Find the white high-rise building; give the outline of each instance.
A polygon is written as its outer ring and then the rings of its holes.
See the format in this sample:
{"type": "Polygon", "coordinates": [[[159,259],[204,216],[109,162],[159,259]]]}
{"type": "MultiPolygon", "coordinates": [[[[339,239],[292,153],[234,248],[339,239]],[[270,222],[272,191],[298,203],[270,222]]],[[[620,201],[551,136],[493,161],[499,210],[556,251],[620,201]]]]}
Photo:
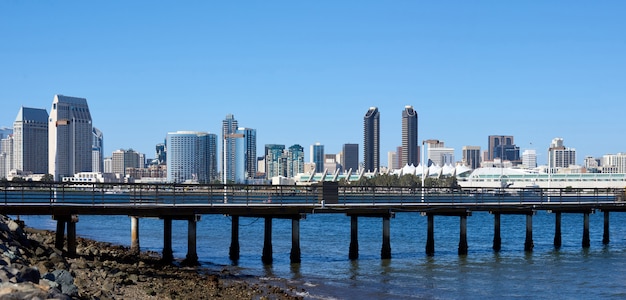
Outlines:
{"type": "Polygon", "coordinates": [[[0,140],[0,178],[7,178],[10,172],[13,168],[13,136],[14,135],[10,134],[0,140]]]}
{"type": "Polygon", "coordinates": [[[537,157],[536,150],[530,149],[526,149],[522,154],[522,166],[525,168],[529,169],[536,168],[537,166],[537,157]]]}
{"type": "Polygon", "coordinates": [[[92,163],[92,172],[104,173],[104,158],[103,133],[97,128],[93,127],[92,163]]]}
{"type": "Polygon", "coordinates": [[[53,101],[49,116],[48,129],[49,136],[48,140],[49,146],[48,173],[54,176],[54,180],[60,181],[65,177],[72,177],[76,173],[92,171],[92,150],[93,130],[92,121],[88,105],[86,99],[59,95],[55,95],[53,101]]]}
{"type": "Polygon", "coordinates": [[[14,140],[13,145],[13,168],[25,173],[44,174],[48,173],[48,112],[44,109],[21,107],[14,123],[13,132],[13,136],[14,140]]]}
{"type": "Polygon", "coordinates": [[[553,138],[552,142],[548,151],[548,163],[549,169],[553,172],[557,168],[567,168],[571,165],[576,165],[576,150],[572,148],[566,148],[563,143],[563,138],[553,138]]]}
{"type": "Polygon", "coordinates": [[[167,178],[167,182],[192,182],[207,183],[215,179],[217,171],[216,147],[217,141],[217,135],[205,132],[182,131],[168,133],[166,139],[167,150],[166,154],[167,178]]]}
{"type": "Polygon", "coordinates": [[[626,173],[626,153],[618,153],[616,154],[607,154],[602,157],[602,167],[604,173],[626,173]]]}

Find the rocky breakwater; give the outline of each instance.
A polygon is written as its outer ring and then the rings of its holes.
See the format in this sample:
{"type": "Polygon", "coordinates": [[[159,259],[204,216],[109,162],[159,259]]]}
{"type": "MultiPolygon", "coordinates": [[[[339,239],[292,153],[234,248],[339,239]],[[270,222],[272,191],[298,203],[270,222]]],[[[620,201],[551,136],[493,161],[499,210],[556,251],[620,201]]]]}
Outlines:
{"type": "Polygon", "coordinates": [[[139,255],[133,255],[127,247],[78,238],[76,256],[68,257],[60,250],[54,248],[54,232],[25,228],[20,223],[0,214],[0,299],[217,299],[301,299],[306,292],[296,287],[280,287],[269,285],[245,276],[236,276],[226,269],[214,270],[192,267],[183,267],[162,262],[158,253],[143,252],[139,255]]]}

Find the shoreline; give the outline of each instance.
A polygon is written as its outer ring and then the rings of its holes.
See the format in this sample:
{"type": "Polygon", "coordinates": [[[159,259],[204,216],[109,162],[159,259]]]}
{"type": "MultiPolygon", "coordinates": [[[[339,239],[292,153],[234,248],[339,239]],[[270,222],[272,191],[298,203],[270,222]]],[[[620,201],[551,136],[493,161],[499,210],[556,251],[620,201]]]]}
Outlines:
{"type": "Polygon", "coordinates": [[[34,228],[21,224],[3,215],[0,229],[4,244],[11,245],[18,241],[20,245],[15,247],[14,252],[21,254],[22,260],[8,263],[39,273],[28,280],[15,276],[13,282],[0,274],[0,299],[4,292],[15,293],[25,286],[28,291],[26,295],[44,294],[57,299],[236,299],[303,299],[306,292],[302,287],[285,286],[283,287],[265,282],[259,277],[243,274],[234,274],[227,266],[220,269],[204,266],[184,267],[179,259],[171,263],[162,263],[160,253],[149,251],[142,251],[139,255],[132,254],[129,247],[78,237],[75,257],[68,257],[65,252],[54,248],[54,231],[34,228]],[[64,278],[62,284],[58,283],[60,277],[64,278]]]}

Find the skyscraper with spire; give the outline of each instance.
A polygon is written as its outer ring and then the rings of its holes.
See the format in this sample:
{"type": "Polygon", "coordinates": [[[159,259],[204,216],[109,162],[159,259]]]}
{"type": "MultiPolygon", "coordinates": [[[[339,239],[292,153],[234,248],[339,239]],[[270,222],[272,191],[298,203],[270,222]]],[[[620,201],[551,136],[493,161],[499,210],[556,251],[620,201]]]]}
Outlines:
{"type": "Polygon", "coordinates": [[[370,107],[364,117],[364,167],[365,171],[372,171],[380,169],[380,114],[377,107],[370,107]]]}
{"type": "Polygon", "coordinates": [[[413,106],[407,105],[402,112],[402,144],[401,163],[401,167],[407,165],[412,165],[417,166],[419,163],[419,153],[418,130],[418,117],[417,113],[414,109],[413,106]]]}
{"type": "Polygon", "coordinates": [[[74,176],[74,174],[81,172],[92,172],[92,151],[93,131],[92,120],[86,98],[79,98],[60,95],[55,95],[53,101],[48,121],[48,173],[54,176],[54,180],[59,181],[68,176],[74,176]]]}

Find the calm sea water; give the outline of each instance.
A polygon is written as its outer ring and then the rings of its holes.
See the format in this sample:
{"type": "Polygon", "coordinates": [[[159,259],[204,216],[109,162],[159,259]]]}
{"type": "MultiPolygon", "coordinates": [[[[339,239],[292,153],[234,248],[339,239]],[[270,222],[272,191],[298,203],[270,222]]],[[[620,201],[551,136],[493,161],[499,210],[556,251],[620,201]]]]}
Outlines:
{"type": "MultiPolygon", "coordinates": [[[[197,251],[202,264],[216,268],[226,267],[245,275],[253,275],[272,282],[304,288],[303,296],[308,299],[573,299],[622,299],[626,297],[626,213],[611,213],[611,243],[602,245],[603,213],[592,214],[590,218],[591,248],[582,249],[583,216],[579,214],[562,214],[562,247],[556,251],[553,246],[554,230],[554,215],[540,210],[533,218],[534,251],[528,254],[523,250],[525,235],[525,216],[503,215],[501,220],[502,236],[502,250],[496,253],[491,250],[493,235],[493,216],[486,213],[475,213],[467,220],[469,252],[468,256],[459,256],[457,252],[459,236],[459,217],[435,216],[435,256],[425,256],[427,218],[417,213],[397,213],[391,224],[392,259],[381,261],[382,220],[378,218],[359,218],[359,260],[348,260],[350,229],[350,218],[340,214],[312,214],[300,222],[302,263],[293,265],[289,261],[291,242],[291,220],[273,219],[273,238],[274,264],[265,267],[261,261],[263,242],[264,219],[240,218],[240,237],[241,257],[236,266],[228,259],[230,240],[231,218],[220,215],[204,215],[197,226],[197,251]]],[[[123,216],[81,216],[76,230],[79,236],[125,245],[130,245],[130,218],[123,216]]],[[[140,245],[143,250],[161,251],[163,246],[162,233],[163,222],[158,219],[140,219],[140,245]]],[[[174,256],[184,259],[187,243],[187,221],[173,221],[174,256]]],[[[28,226],[54,230],[56,225],[49,216],[21,216],[28,226]]]]}

